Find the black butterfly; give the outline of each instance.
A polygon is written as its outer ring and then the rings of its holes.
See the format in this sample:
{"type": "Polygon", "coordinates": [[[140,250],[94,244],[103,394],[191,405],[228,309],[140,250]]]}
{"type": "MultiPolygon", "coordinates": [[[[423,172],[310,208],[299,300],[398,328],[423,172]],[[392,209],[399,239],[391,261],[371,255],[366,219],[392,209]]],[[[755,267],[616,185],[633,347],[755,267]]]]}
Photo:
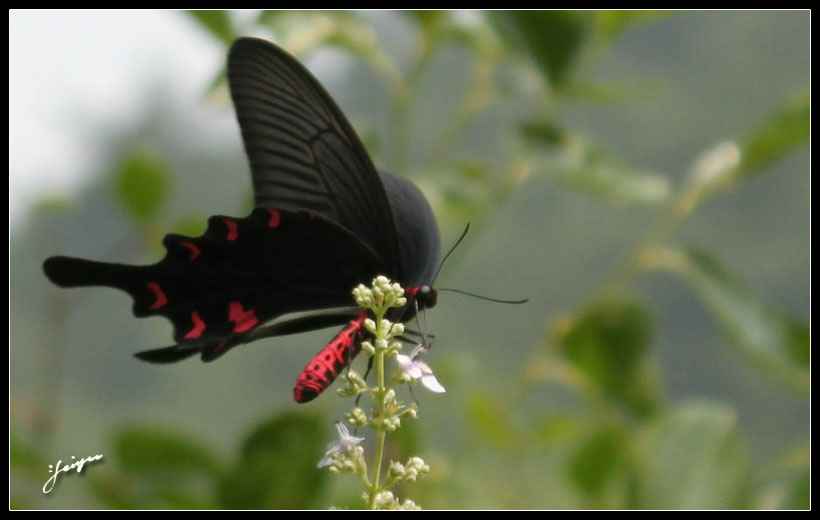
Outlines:
{"type": "Polygon", "coordinates": [[[199,352],[204,362],[213,360],[235,346],[259,339],[344,324],[348,324],[308,365],[298,378],[293,397],[299,402],[310,401],[330,385],[340,371],[358,353],[366,312],[350,307],[352,288],[382,274],[407,288],[408,304],[390,315],[393,321],[408,319],[419,310],[435,305],[437,295],[431,287],[440,256],[440,237],[433,213],[422,193],[411,182],[376,168],[348,121],[321,84],[294,58],[273,44],[260,39],[244,38],[235,41],[228,56],[228,80],[251,169],[256,209],[246,218],[211,216],[206,232],[198,238],[169,234],[163,240],[167,253],[160,262],[147,266],[133,266],[57,256],[47,259],[42,267],[50,280],[61,287],[105,285],[127,291],[134,299],[133,313],[138,317],[161,315],[173,322],[175,345],[136,354],[142,360],[161,363],[177,362],[199,352]],[[267,325],[263,324],[291,312],[333,309],[267,325]]]}

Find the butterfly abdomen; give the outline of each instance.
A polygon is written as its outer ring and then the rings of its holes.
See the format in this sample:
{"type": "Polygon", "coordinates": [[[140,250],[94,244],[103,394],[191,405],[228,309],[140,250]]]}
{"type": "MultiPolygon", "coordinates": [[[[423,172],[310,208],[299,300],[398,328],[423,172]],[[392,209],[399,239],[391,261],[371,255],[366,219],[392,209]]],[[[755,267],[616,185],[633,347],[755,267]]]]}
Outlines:
{"type": "Polygon", "coordinates": [[[330,386],[344,367],[348,366],[361,350],[361,341],[363,334],[363,324],[369,313],[365,310],[332,340],[311,360],[299,375],[293,391],[295,401],[299,403],[309,402],[330,386]]]}

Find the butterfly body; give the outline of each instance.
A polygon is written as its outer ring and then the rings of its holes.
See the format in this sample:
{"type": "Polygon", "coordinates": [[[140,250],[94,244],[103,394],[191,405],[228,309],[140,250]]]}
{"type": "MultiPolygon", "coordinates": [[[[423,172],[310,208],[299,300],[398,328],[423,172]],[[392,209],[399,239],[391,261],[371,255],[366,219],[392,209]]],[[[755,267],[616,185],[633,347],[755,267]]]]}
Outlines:
{"type": "Polygon", "coordinates": [[[439,260],[440,239],[433,212],[422,193],[410,181],[376,169],[346,118],[315,78],[291,56],[267,41],[244,37],[233,44],[228,61],[229,84],[252,173],[256,208],[247,217],[214,216],[209,219],[206,231],[198,238],[172,234],[165,236],[166,257],[153,265],[135,266],[56,256],[43,263],[46,275],[59,287],[110,286],[127,292],[134,300],[135,317],[163,316],[173,323],[175,345],[141,352],[137,356],[145,361],[165,363],[179,361],[199,353],[204,361],[211,361],[238,345],[265,338],[338,325],[345,326],[300,375],[297,384],[320,381],[295,397],[302,403],[319,394],[358,352],[364,315],[360,309],[351,308],[351,289],[382,274],[404,285],[413,296],[407,306],[392,315],[406,318],[435,303],[434,297],[415,298],[421,287],[431,286],[439,260]],[[273,321],[288,314],[308,311],[314,314],[283,321],[273,321]],[[312,369],[325,354],[334,355],[334,360],[312,369]]]}

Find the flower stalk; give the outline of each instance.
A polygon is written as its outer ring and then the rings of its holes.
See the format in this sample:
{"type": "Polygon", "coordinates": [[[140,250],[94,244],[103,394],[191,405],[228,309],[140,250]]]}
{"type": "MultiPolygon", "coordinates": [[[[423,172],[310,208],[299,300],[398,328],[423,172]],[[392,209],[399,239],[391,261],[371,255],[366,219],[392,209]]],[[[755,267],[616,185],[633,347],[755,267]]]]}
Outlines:
{"type": "Polygon", "coordinates": [[[327,466],[332,474],[354,473],[359,476],[365,489],[363,496],[369,509],[420,509],[411,499],[400,501],[390,489],[401,482],[413,482],[431,469],[420,457],[410,457],[406,463],[391,461],[382,479],[382,472],[387,434],[399,429],[403,419],[416,419],[418,405],[414,403],[404,403],[397,398],[397,387],[420,382],[431,391],[440,393],[445,391],[444,387],[438,382],[429,366],[418,359],[426,350],[423,344],[416,347],[409,356],[400,354],[402,346],[399,338],[405,331],[403,324],[395,324],[386,319],[389,309],[407,306],[403,288],[384,277],[377,277],[369,288],[361,284],[352,292],[357,304],[370,310],[373,318],[365,320],[364,327],[373,337],[372,341],[362,341],[361,349],[371,356],[375,375],[375,384],[372,388],[354,370],[348,370],[345,386],[337,392],[343,397],[367,397],[371,402],[370,413],[358,405],[345,415],[345,424],[335,423],[339,439],[332,443],[319,463],[320,467],[327,466]],[[370,428],[376,433],[376,447],[372,463],[372,476],[370,476],[361,443],[365,438],[351,435],[346,426],[370,428]],[[393,377],[387,378],[387,367],[392,358],[396,367],[393,377]]]}

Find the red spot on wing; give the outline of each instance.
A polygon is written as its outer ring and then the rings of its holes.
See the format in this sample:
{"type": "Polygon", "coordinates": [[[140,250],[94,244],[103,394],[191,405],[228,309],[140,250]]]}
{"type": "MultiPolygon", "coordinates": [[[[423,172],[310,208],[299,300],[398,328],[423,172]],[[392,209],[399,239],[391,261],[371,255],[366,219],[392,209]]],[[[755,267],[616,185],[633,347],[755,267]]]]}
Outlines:
{"type": "Polygon", "coordinates": [[[411,287],[405,288],[405,293],[411,296],[416,296],[420,289],[420,287],[416,286],[415,287],[411,287]]]}
{"type": "Polygon", "coordinates": [[[231,219],[222,219],[228,228],[227,240],[234,241],[238,239],[238,225],[236,221],[231,219]]]}
{"type": "Polygon", "coordinates": [[[191,314],[191,318],[194,325],[193,329],[187,333],[184,337],[186,339],[194,339],[200,337],[206,326],[205,322],[201,319],[197,311],[193,311],[191,314]]]}
{"type": "Polygon", "coordinates": [[[281,219],[281,215],[279,211],[274,209],[268,209],[269,213],[270,213],[271,217],[267,225],[274,228],[279,226],[281,219]]]}
{"type": "Polygon", "coordinates": [[[237,301],[230,302],[229,313],[229,320],[236,322],[233,331],[236,333],[241,333],[249,330],[259,323],[258,319],[255,315],[255,311],[253,310],[244,311],[241,302],[237,301]]]}
{"type": "Polygon", "coordinates": [[[167,304],[168,300],[165,294],[162,290],[159,284],[155,282],[149,282],[147,285],[150,290],[155,294],[156,300],[149,308],[152,309],[158,309],[162,307],[167,304]]]}
{"type": "Polygon", "coordinates": [[[191,242],[185,241],[180,241],[180,245],[185,247],[191,250],[191,255],[190,260],[192,261],[196,259],[201,253],[201,251],[198,246],[191,242]]]}

